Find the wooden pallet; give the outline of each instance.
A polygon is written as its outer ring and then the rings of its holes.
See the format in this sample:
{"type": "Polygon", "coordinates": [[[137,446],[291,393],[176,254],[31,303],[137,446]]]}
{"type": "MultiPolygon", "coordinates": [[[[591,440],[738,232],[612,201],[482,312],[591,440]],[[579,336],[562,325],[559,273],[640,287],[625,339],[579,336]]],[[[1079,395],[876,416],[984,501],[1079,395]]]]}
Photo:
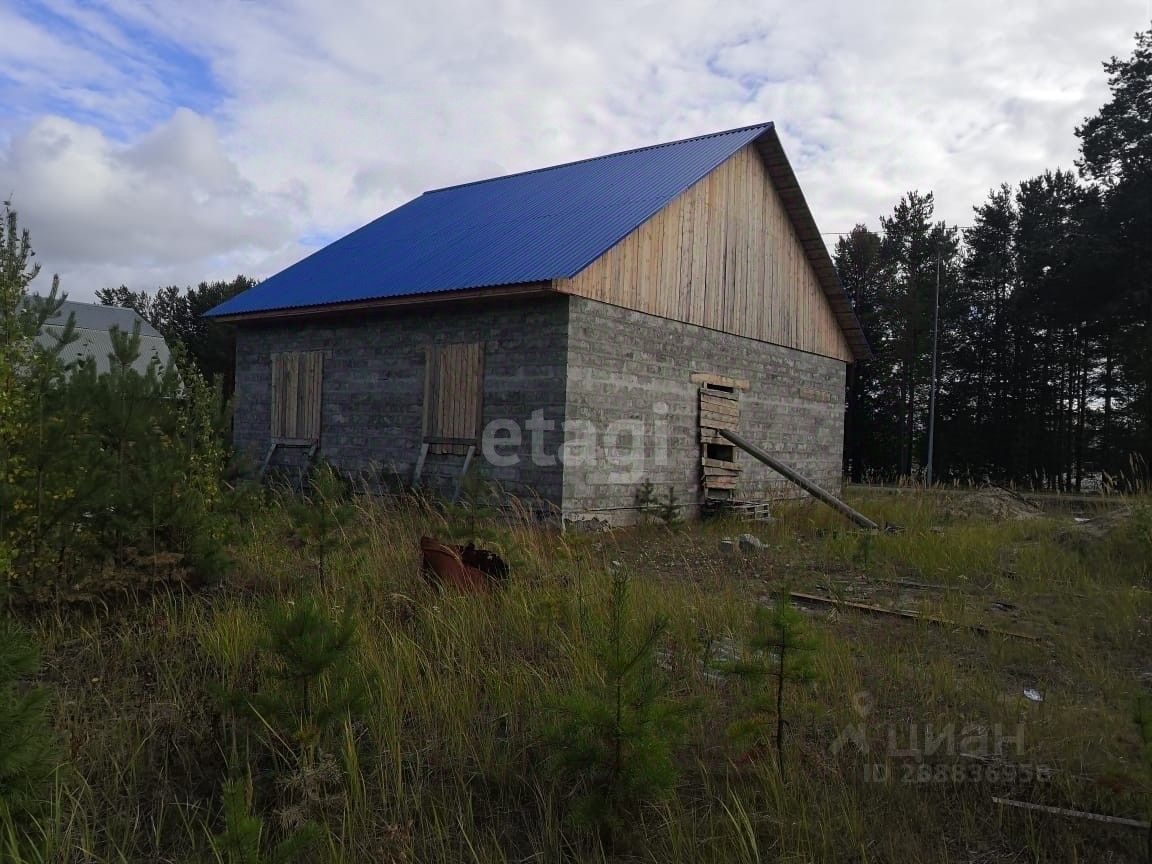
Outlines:
{"type": "Polygon", "coordinates": [[[766,501],[746,501],[720,497],[707,497],[704,503],[704,512],[708,515],[731,515],[750,521],[768,522],[772,520],[771,511],[772,502],[766,501]]]}

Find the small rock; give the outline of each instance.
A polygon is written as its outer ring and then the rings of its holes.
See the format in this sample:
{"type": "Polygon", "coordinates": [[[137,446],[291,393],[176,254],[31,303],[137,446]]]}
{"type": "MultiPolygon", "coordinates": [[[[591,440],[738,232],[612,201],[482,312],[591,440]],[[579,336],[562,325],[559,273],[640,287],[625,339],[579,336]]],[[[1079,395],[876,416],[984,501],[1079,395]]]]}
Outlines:
{"type": "Polygon", "coordinates": [[[1033,688],[1025,688],[1023,692],[1024,696],[1028,699],[1035,702],[1043,702],[1044,698],[1040,691],[1033,688]]]}

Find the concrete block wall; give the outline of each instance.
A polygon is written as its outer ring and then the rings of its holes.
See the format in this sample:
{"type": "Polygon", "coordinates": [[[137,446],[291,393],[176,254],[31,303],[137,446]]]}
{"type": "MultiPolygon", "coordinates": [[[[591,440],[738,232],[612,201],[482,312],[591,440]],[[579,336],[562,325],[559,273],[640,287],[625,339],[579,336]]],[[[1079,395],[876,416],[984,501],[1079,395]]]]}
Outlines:
{"type": "MultiPolygon", "coordinates": [[[[341,469],[409,480],[420,450],[426,344],[485,341],[484,423],[509,420],[521,429],[519,446],[501,443],[497,450],[515,464],[498,466],[481,460],[484,475],[520,495],[558,508],[571,522],[597,518],[613,525],[636,521],[635,494],[646,479],[662,497],[670,485],[691,513],[699,502],[698,386],[689,379],[694,371],[749,379],[752,386],[741,394],[741,432],[831,491],[840,488],[845,363],[581,298],[560,296],[494,304],[445,304],[430,311],[392,311],[354,317],[327,317],[240,326],[237,337],[235,445],[256,465],[269,447],[272,352],[324,350],[320,455],[341,469]],[[530,430],[533,412],[549,427],[536,437],[530,430]]],[[[746,454],[737,453],[743,470],[735,496],[754,500],[797,495],[796,489],[746,454]]],[[[459,456],[429,456],[424,479],[442,490],[450,489],[463,459],[459,456]]],[[[295,470],[304,464],[302,451],[280,450],[273,464],[295,470]]]]}
{"type": "MultiPolygon", "coordinates": [[[[700,498],[700,450],[698,440],[698,386],[689,379],[694,371],[748,379],[751,387],[741,393],[740,432],[832,492],[841,488],[845,362],[640,313],[574,296],[569,308],[566,422],[582,421],[598,430],[600,453],[586,464],[564,466],[563,509],[566,520],[601,519],[613,525],[635,521],[635,491],[649,479],[662,497],[672,485],[681,501],[693,511],[700,498]],[[612,422],[627,418],[643,429],[642,448],[633,449],[627,435],[609,432],[612,422]]],[[[734,496],[748,501],[803,494],[746,453],[736,451],[743,470],[734,496]]]]}
{"type": "MultiPolygon", "coordinates": [[[[484,423],[507,417],[524,427],[533,410],[541,410],[555,428],[542,434],[545,453],[557,453],[562,442],[567,342],[567,297],[526,300],[507,300],[491,304],[444,304],[428,309],[310,318],[240,326],[237,333],[235,446],[255,465],[262,460],[270,444],[271,353],[286,351],[324,351],[320,455],[347,472],[369,471],[409,480],[420,451],[426,344],[485,341],[484,423]]],[[[498,452],[518,459],[517,465],[501,467],[486,465],[484,475],[505,485],[510,491],[559,505],[562,492],[561,464],[532,464],[530,437],[525,434],[519,448],[503,444],[498,452]]],[[[424,478],[449,486],[464,457],[429,455],[424,478]]],[[[273,465],[299,466],[300,453],[281,449],[273,465]]]]}

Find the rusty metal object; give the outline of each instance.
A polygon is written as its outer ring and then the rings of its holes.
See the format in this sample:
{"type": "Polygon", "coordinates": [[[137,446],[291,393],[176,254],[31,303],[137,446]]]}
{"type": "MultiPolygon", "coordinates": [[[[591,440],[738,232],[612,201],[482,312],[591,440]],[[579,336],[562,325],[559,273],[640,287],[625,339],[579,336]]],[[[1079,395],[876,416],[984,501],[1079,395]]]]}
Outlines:
{"type": "Polygon", "coordinates": [[[422,574],[427,582],[438,590],[449,586],[466,593],[487,593],[495,586],[502,584],[508,578],[508,566],[499,555],[491,551],[477,548],[471,543],[464,546],[444,544],[434,538],[424,536],[420,541],[422,556],[422,574]]]}

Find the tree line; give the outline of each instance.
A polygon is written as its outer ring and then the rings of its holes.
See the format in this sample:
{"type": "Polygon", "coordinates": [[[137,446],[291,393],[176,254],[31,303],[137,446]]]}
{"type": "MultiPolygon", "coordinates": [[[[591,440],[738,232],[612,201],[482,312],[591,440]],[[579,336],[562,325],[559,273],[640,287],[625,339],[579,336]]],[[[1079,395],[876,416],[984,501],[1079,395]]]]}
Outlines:
{"type": "Polygon", "coordinates": [[[927,475],[934,341],[938,345],[932,478],[942,482],[1005,483],[1056,490],[1081,490],[1097,484],[1146,481],[1152,454],[1152,31],[1137,34],[1132,57],[1105,62],[1111,95],[1105,106],[1074,130],[1081,143],[1077,171],[1050,170],[1013,186],[1004,183],[974,208],[971,225],[960,228],[935,219],[933,193],[908,192],[874,230],[862,224],[837,242],[833,257],[876,356],[850,369],[844,468],[854,482],[927,475]]]}

